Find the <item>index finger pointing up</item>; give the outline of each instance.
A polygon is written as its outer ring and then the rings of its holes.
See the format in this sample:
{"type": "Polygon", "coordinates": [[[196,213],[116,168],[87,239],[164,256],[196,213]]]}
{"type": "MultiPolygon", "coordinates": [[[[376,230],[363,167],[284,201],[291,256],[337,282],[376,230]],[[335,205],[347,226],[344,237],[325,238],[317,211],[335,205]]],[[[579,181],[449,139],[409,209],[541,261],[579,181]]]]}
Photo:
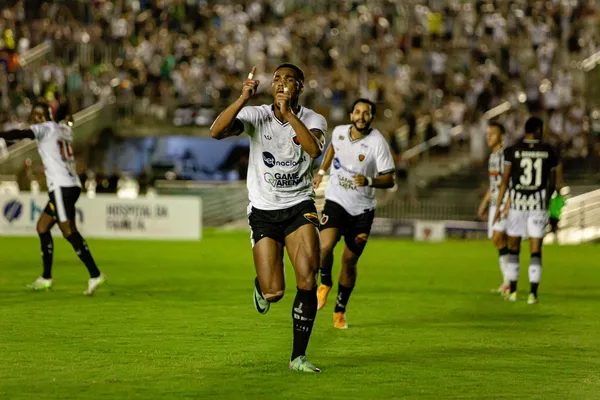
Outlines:
{"type": "Polygon", "coordinates": [[[254,75],[256,72],[256,66],[253,66],[253,67],[248,75],[248,79],[251,80],[253,79],[254,75]]]}

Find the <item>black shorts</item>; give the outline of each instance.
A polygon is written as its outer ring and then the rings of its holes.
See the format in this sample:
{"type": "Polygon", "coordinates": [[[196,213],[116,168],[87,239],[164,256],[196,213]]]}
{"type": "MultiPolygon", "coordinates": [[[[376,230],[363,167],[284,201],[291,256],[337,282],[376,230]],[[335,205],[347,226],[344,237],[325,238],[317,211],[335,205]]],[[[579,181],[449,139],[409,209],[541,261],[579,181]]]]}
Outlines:
{"type": "Polygon", "coordinates": [[[75,206],[81,192],[81,187],[59,187],[53,191],[49,192],[50,199],[44,210],[45,213],[53,217],[57,222],[75,221],[76,210],[75,206]]]}
{"type": "Polygon", "coordinates": [[[248,216],[249,223],[251,230],[251,239],[253,247],[261,238],[268,237],[280,243],[285,244],[285,238],[302,226],[309,223],[318,228],[318,216],[314,202],[312,200],[308,200],[291,207],[279,210],[263,210],[252,207],[250,214],[248,216]]]}
{"type": "Polygon", "coordinates": [[[365,210],[365,212],[356,216],[350,214],[340,205],[330,200],[326,200],[320,221],[320,230],[331,228],[339,229],[340,236],[343,236],[347,247],[356,255],[360,256],[365,248],[374,218],[375,214],[375,209],[365,210]]]}

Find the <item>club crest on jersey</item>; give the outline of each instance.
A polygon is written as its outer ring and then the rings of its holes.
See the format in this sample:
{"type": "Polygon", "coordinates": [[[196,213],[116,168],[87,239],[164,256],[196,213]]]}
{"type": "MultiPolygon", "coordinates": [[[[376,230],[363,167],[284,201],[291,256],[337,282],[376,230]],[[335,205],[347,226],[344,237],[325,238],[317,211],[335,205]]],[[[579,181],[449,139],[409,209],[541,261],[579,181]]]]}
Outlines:
{"type": "Polygon", "coordinates": [[[325,214],[323,214],[320,221],[321,225],[325,225],[328,222],[329,216],[325,214]]]}
{"type": "Polygon", "coordinates": [[[318,216],[316,212],[312,212],[308,213],[305,213],[304,216],[309,222],[316,226],[318,226],[319,222],[319,220],[318,216]]]}
{"type": "Polygon", "coordinates": [[[368,234],[366,233],[360,233],[362,234],[358,234],[355,238],[355,243],[359,245],[365,245],[368,239],[368,234]]]}
{"type": "Polygon", "coordinates": [[[360,153],[362,154],[359,154],[358,159],[360,163],[361,161],[361,163],[365,160],[366,156],[367,155],[360,153]]]}
{"type": "Polygon", "coordinates": [[[296,145],[300,146],[300,143],[296,135],[295,134],[292,138],[293,143],[296,145]]]}

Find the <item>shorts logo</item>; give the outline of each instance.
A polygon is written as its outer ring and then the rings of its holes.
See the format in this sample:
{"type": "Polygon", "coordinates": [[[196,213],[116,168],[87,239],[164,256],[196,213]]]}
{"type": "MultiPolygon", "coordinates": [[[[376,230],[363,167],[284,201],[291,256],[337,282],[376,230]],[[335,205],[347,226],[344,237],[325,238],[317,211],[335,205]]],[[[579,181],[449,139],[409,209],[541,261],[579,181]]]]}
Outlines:
{"type": "Polygon", "coordinates": [[[359,245],[365,245],[368,239],[368,234],[364,233],[360,233],[362,234],[358,234],[355,238],[355,243],[359,245]]]}
{"type": "Polygon", "coordinates": [[[304,216],[309,222],[316,226],[318,226],[319,219],[317,213],[315,212],[311,212],[309,213],[305,213],[304,216]]]}
{"type": "Polygon", "coordinates": [[[323,214],[321,218],[320,223],[321,225],[325,225],[328,221],[329,217],[328,215],[323,214]]]}
{"type": "Polygon", "coordinates": [[[358,159],[361,163],[365,160],[366,156],[365,154],[359,154],[358,159]]]}
{"type": "Polygon", "coordinates": [[[8,221],[10,223],[15,220],[19,218],[21,216],[23,209],[23,204],[16,200],[15,200],[8,202],[5,206],[3,212],[4,216],[8,221]]]}

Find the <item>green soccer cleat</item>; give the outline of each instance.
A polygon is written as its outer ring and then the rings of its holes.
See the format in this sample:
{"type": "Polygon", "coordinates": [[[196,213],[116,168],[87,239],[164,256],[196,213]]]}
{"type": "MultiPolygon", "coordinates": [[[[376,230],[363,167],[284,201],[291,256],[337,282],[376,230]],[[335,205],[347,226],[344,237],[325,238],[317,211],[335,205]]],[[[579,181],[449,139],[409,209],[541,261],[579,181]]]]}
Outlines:
{"type": "Polygon", "coordinates": [[[530,293],[528,297],[527,304],[531,305],[540,303],[539,302],[539,300],[537,296],[532,293],[530,293]]]}
{"type": "Polygon", "coordinates": [[[34,283],[27,285],[31,290],[38,291],[47,290],[51,289],[53,284],[53,280],[51,279],[46,279],[42,277],[38,277],[34,283]]]}
{"type": "Polygon", "coordinates": [[[316,373],[321,372],[321,370],[308,361],[305,356],[299,356],[290,362],[289,366],[290,370],[303,372],[307,372],[316,373]]]}
{"type": "Polygon", "coordinates": [[[509,294],[505,297],[505,300],[511,302],[516,302],[517,300],[517,292],[513,292],[509,294]]]}

